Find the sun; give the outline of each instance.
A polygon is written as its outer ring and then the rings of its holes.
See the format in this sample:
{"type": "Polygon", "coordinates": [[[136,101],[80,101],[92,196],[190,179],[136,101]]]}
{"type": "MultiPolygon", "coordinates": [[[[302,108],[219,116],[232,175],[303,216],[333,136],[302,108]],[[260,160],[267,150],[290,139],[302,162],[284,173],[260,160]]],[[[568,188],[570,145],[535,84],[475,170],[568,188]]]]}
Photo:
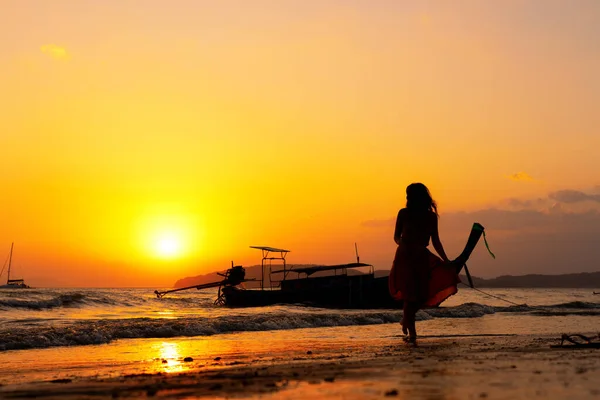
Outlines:
{"type": "Polygon", "coordinates": [[[165,261],[179,261],[193,258],[198,250],[201,239],[198,232],[200,224],[197,216],[193,213],[173,207],[161,207],[155,206],[142,213],[137,223],[136,232],[140,255],[149,259],[161,259],[165,261]]]}
{"type": "Polygon", "coordinates": [[[156,245],[156,251],[159,256],[163,258],[175,258],[181,255],[182,250],[182,246],[181,241],[177,237],[171,236],[163,236],[158,238],[156,245]]]}

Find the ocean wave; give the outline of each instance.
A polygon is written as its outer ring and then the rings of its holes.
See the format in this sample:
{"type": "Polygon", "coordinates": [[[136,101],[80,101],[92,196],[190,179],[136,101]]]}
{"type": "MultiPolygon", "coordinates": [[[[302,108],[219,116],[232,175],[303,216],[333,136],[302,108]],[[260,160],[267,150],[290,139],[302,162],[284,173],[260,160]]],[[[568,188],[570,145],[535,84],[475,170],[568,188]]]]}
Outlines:
{"type": "Polygon", "coordinates": [[[153,297],[152,301],[156,301],[163,305],[180,307],[183,308],[190,308],[207,307],[212,308],[213,306],[218,307],[222,306],[215,306],[214,301],[216,296],[212,297],[167,297],[159,299],[153,297]]]}
{"type": "Polygon", "coordinates": [[[76,307],[84,305],[91,305],[95,304],[104,305],[116,305],[115,301],[107,297],[99,296],[91,296],[83,293],[75,292],[76,293],[60,294],[51,298],[23,299],[8,298],[0,299],[0,309],[26,309],[37,310],[50,309],[64,307],[76,307]]]}
{"type": "Polygon", "coordinates": [[[539,316],[549,316],[547,317],[556,316],[596,316],[600,317],[600,312],[597,310],[556,310],[548,309],[550,310],[539,309],[535,309],[529,314],[539,316]]]}
{"type": "Polygon", "coordinates": [[[7,350],[95,344],[105,344],[118,339],[153,338],[208,336],[217,334],[252,331],[266,331],[305,328],[379,324],[399,322],[401,315],[399,311],[384,312],[351,314],[330,313],[280,314],[275,315],[227,316],[212,318],[201,318],[159,319],[141,318],[133,319],[80,321],[67,326],[53,327],[13,327],[8,331],[0,331],[0,351],[7,350]]]}
{"type": "MultiPolygon", "coordinates": [[[[22,326],[17,327],[13,325],[10,330],[0,330],[0,350],[22,349],[95,344],[104,344],[119,339],[158,338],[207,336],[226,333],[258,331],[287,330],[291,329],[398,323],[402,316],[401,310],[341,310],[331,311],[323,309],[316,309],[311,311],[297,312],[282,311],[259,314],[228,315],[211,318],[203,317],[189,317],[174,319],[162,319],[144,318],[78,321],[65,326],[38,326],[34,327],[22,326]]],[[[436,318],[476,318],[496,312],[493,307],[475,303],[466,303],[456,307],[443,307],[418,311],[417,320],[428,320],[436,318]]]]}
{"type": "MultiPolygon", "coordinates": [[[[194,316],[186,316],[172,319],[160,318],[131,318],[74,320],[67,323],[63,320],[55,324],[49,318],[44,325],[43,319],[30,324],[24,324],[24,320],[0,326],[0,351],[61,346],[104,344],[120,339],[190,337],[241,332],[265,331],[361,325],[373,325],[399,322],[402,316],[402,310],[333,310],[287,306],[276,309],[256,309],[257,313],[248,313],[248,310],[227,309],[227,314],[212,317],[194,316]]],[[[514,305],[503,307],[471,302],[452,307],[441,307],[420,310],[417,314],[417,320],[429,320],[443,318],[480,318],[488,315],[502,313],[515,313],[524,315],[547,316],[579,315],[584,316],[600,316],[600,304],[588,302],[569,302],[542,306],[514,305]]],[[[75,306],[108,300],[100,296],[86,296],[80,293],[61,294],[49,300],[26,301],[4,299],[2,303],[11,302],[11,307],[21,307],[34,309],[75,306]]],[[[124,303],[119,299],[119,306],[124,303]]]]}
{"type": "Polygon", "coordinates": [[[482,317],[488,314],[493,314],[497,311],[495,307],[477,303],[465,303],[461,305],[453,307],[445,307],[426,309],[422,311],[432,317],[439,318],[473,318],[482,317]]]}
{"type": "Polygon", "coordinates": [[[577,302],[571,302],[548,305],[542,305],[530,306],[526,304],[506,306],[494,306],[496,312],[515,313],[530,313],[536,315],[546,315],[550,316],[555,315],[600,315],[600,304],[596,303],[575,301],[577,302]]]}
{"type": "Polygon", "coordinates": [[[547,307],[554,308],[563,308],[584,309],[600,309],[600,304],[598,303],[587,302],[577,301],[573,301],[575,302],[559,303],[561,304],[551,305],[547,307]]]}

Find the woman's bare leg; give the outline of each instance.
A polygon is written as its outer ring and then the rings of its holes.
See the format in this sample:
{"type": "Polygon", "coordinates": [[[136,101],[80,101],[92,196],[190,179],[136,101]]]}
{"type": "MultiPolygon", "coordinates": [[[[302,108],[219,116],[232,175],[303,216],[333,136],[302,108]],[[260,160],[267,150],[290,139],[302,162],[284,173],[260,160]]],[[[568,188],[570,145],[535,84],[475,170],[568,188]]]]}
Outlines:
{"type": "Polygon", "coordinates": [[[407,302],[408,304],[407,308],[404,309],[407,311],[405,319],[407,323],[406,327],[408,331],[409,335],[409,341],[415,341],[417,336],[416,325],[416,314],[418,310],[418,304],[411,302],[407,302]]]}
{"type": "Polygon", "coordinates": [[[408,316],[410,313],[410,309],[409,302],[404,300],[403,305],[403,316],[401,322],[402,327],[402,331],[404,335],[408,335],[408,331],[409,321],[408,316]]]}

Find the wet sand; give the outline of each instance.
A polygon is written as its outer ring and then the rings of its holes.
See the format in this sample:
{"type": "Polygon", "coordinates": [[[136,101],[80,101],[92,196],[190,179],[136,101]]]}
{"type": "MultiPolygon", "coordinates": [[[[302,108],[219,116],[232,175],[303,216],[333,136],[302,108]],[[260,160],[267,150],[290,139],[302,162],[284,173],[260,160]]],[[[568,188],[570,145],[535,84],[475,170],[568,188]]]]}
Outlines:
{"type": "MultiPolygon", "coordinates": [[[[0,389],[0,398],[94,399],[101,398],[190,398],[343,399],[400,398],[423,399],[529,399],[533,398],[576,399],[600,398],[600,349],[550,348],[560,342],[560,335],[537,336],[485,335],[427,336],[420,338],[416,346],[404,343],[400,337],[394,334],[371,340],[359,339],[346,343],[327,341],[286,340],[284,347],[276,344],[259,352],[249,347],[244,351],[244,344],[234,352],[225,352],[220,356],[204,352],[205,356],[187,359],[185,354],[178,355],[175,361],[159,357],[146,361],[144,369],[128,369],[116,364],[111,373],[61,375],[57,378],[13,384],[3,380],[0,389]],[[168,369],[172,361],[182,368],[168,369]],[[129,373],[142,370],[155,372],[129,373]]],[[[192,340],[187,348],[190,352],[196,346],[192,340]]]]}

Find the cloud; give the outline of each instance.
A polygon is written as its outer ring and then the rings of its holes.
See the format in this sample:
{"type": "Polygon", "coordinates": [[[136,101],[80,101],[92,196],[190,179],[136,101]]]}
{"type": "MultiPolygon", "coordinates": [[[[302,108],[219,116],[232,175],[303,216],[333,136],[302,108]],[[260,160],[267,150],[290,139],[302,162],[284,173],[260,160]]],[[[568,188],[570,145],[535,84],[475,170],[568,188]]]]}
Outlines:
{"type": "Polygon", "coordinates": [[[593,210],[600,211],[600,187],[596,186],[589,189],[585,192],[577,190],[566,189],[550,192],[547,196],[543,197],[527,199],[513,198],[506,198],[498,203],[498,207],[512,209],[526,209],[543,210],[547,212],[555,212],[558,210],[563,210],[566,212],[583,212],[587,210],[593,210]]]}
{"type": "Polygon", "coordinates": [[[529,210],[519,210],[515,211],[491,208],[472,212],[462,212],[448,213],[441,216],[449,226],[456,227],[469,227],[474,222],[478,222],[485,226],[489,226],[497,230],[519,231],[529,228],[537,228],[546,226],[548,214],[539,211],[529,210]]]}
{"type": "Polygon", "coordinates": [[[543,198],[531,199],[527,199],[509,198],[502,201],[501,203],[508,205],[508,207],[513,208],[537,208],[545,206],[548,200],[543,198]]]}
{"type": "Polygon", "coordinates": [[[513,180],[514,181],[532,181],[534,180],[530,175],[526,173],[521,171],[511,175],[509,175],[509,179],[513,180]]]}
{"type": "Polygon", "coordinates": [[[593,211],[573,213],[556,210],[550,212],[530,211],[512,211],[493,209],[487,209],[469,213],[452,213],[442,216],[439,222],[443,224],[442,239],[447,246],[449,254],[458,254],[464,244],[468,223],[476,221],[485,225],[489,243],[497,257],[495,261],[486,254],[484,243],[478,245],[472,260],[473,267],[471,273],[489,275],[537,273],[553,274],[573,272],[591,272],[600,270],[597,261],[600,257],[600,248],[597,244],[597,238],[600,234],[600,213],[593,211]]]}
{"type": "Polygon", "coordinates": [[[550,198],[559,202],[566,203],[577,203],[586,201],[599,202],[600,204],[600,194],[587,194],[583,192],[574,190],[560,190],[549,194],[550,198]]]}
{"type": "Polygon", "coordinates": [[[44,53],[55,59],[68,59],[70,56],[66,49],[66,48],[53,44],[48,44],[40,47],[40,50],[44,53]]]}

